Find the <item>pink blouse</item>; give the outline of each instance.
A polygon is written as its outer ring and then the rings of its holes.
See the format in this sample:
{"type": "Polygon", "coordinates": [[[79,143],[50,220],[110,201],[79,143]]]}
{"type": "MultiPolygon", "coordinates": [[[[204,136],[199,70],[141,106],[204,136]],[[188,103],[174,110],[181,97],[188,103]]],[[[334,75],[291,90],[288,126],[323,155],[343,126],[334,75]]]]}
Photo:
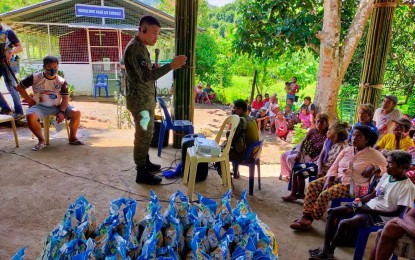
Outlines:
{"type": "Polygon", "coordinates": [[[341,178],[341,182],[346,185],[351,183],[352,179],[355,185],[365,186],[369,186],[369,179],[363,177],[361,174],[368,166],[372,164],[378,166],[381,171],[381,175],[386,172],[386,168],[387,162],[385,157],[378,151],[370,147],[366,147],[365,149],[361,150],[354,154],[354,146],[349,146],[342,150],[339,154],[334,162],[328,171],[327,176],[333,176],[341,178]]]}

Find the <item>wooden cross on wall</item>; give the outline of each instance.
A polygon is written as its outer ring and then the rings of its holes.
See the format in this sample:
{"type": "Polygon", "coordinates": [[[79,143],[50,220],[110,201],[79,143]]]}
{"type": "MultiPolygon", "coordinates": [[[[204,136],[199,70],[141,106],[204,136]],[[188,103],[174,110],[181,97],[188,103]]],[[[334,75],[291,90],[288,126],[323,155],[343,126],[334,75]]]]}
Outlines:
{"type": "Polygon", "coordinates": [[[100,46],[102,46],[102,36],[104,36],[106,35],[102,33],[100,29],[98,34],[94,34],[96,35],[100,36],[99,37],[100,46]]]}

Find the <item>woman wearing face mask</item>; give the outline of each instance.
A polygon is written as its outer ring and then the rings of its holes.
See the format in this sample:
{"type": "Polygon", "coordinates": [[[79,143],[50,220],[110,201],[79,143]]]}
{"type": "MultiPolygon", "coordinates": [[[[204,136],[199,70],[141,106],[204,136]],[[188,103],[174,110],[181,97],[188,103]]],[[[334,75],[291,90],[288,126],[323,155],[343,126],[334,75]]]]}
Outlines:
{"type": "Polygon", "coordinates": [[[24,79],[17,85],[17,89],[22,97],[29,103],[29,109],[27,110],[26,117],[30,129],[39,141],[37,145],[31,149],[34,151],[38,151],[44,148],[46,144],[45,139],[42,133],[39,121],[47,116],[54,115],[58,123],[61,123],[65,118],[70,119],[69,129],[70,128],[69,144],[76,145],[82,145],[85,143],[81,140],[77,139],[76,135],[80,122],[80,111],[74,107],[69,105],[69,96],[67,83],[63,78],[57,75],[59,63],[58,59],[52,56],[48,56],[43,59],[43,72],[39,72],[31,75],[24,79]],[[32,87],[34,95],[33,98],[29,96],[26,89],[32,87]]]}

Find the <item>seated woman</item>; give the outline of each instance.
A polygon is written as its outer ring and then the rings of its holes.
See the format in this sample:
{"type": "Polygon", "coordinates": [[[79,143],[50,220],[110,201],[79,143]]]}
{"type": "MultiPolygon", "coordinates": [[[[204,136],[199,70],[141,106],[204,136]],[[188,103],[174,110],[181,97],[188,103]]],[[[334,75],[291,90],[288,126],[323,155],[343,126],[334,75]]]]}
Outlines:
{"type": "Polygon", "coordinates": [[[344,148],[349,147],[346,141],[348,134],[348,124],[336,121],[329,128],[327,134],[327,138],[318,160],[316,164],[314,162],[298,164],[293,167],[293,174],[291,194],[281,198],[285,201],[294,201],[298,199],[303,199],[305,196],[304,191],[305,183],[305,179],[311,176],[316,176],[319,178],[324,177],[335,160],[337,156],[344,148]]]}
{"type": "Polygon", "coordinates": [[[251,116],[253,116],[255,117],[257,113],[265,105],[262,99],[262,95],[260,94],[258,94],[255,99],[251,104],[251,116]]]}
{"type": "Polygon", "coordinates": [[[313,128],[314,126],[314,120],[313,116],[309,111],[307,107],[308,106],[302,106],[299,115],[299,120],[301,121],[302,125],[302,127],[306,129],[313,128]]]}
{"type": "Polygon", "coordinates": [[[332,199],[353,196],[359,196],[367,194],[370,179],[374,174],[379,172],[383,174],[385,171],[387,163],[386,158],[378,151],[372,148],[377,140],[378,136],[369,126],[355,126],[352,140],[352,145],[342,150],[330,168],[326,176],[309,183],[306,193],[303,208],[303,216],[292,223],[290,227],[296,230],[309,230],[313,221],[321,219],[326,211],[328,204],[332,199]]]}
{"type": "Polygon", "coordinates": [[[280,179],[284,179],[288,180],[295,162],[304,162],[304,163],[316,161],[322,149],[327,136],[326,134],[329,126],[328,120],[328,116],[324,114],[318,114],[316,123],[317,127],[309,131],[304,139],[300,144],[298,150],[295,150],[284,152],[281,157],[281,168],[280,179]]]}
{"type": "MultiPolygon", "coordinates": [[[[372,128],[372,130],[378,134],[378,130],[376,126],[373,122],[373,118],[375,109],[373,105],[369,103],[365,104],[363,104],[359,105],[358,110],[358,121],[354,126],[364,125],[372,128]]],[[[353,132],[353,127],[352,129],[349,133],[349,135],[347,141],[350,145],[351,141],[353,132]]]]}

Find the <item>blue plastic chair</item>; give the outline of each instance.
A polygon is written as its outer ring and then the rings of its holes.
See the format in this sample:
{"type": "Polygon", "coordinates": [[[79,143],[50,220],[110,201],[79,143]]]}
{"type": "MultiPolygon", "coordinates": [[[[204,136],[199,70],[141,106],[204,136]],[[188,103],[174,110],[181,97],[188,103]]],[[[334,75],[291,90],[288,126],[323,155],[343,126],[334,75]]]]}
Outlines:
{"type": "Polygon", "coordinates": [[[240,161],[232,160],[232,163],[237,167],[240,165],[249,167],[249,195],[253,195],[253,191],[255,172],[255,166],[257,166],[258,174],[258,186],[259,190],[261,190],[260,169],[260,156],[262,149],[264,140],[260,141],[258,141],[250,145],[244,154],[243,161],[240,161]],[[251,155],[256,148],[259,148],[258,149],[253,157],[251,155]]]}
{"type": "MultiPolygon", "coordinates": [[[[368,238],[371,232],[376,232],[384,227],[382,226],[372,226],[370,227],[360,227],[358,231],[358,235],[355,247],[354,260],[359,260],[363,259],[364,254],[366,247],[368,238]]],[[[339,198],[332,200],[331,207],[332,208],[340,206],[342,202],[353,202],[355,198],[339,198]]],[[[369,186],[369,192],[371,191],[373,187],[377,184],[377,179],[373,180],[369,186]]],[[[396,256],[392,256],[392,260],[397,260],[396,256]]],[[[404,211],[403,211],[399,217],[403,217],[404,211]]],[[[415,207],[415,202],[414,205],[415,207]]]]}
{"type": "Polygon", "coordinates": [[[109,97],[108,92],[108,75],[104,74],[98,74],[96,77],[94,91],[94,96],[96,99],[97,93],[97,89],[100,97],[101,89],[102,88],[104,88],[106,92],[106,98],[108,98],[109,97]]]}
{"type": "MultiPolygon", "coordinates": [[[[363,227],[359,228],[358,236],[355,247],[354,260],[362,260],[363,258],[367,243],[368,238],[370,233],[375,232],[376,232],[381,229],[385,226],[372,226],[370,227],[363,227]]],[[[405,213],[405,210],[403,210],[400,215],[400,218],[403,218],[403,214],[405,213]]],[[[391,260],[396,260],[397,256],[392,255],[391,260]]],[[[415,207],[415,202],[414,205],[415,207]]]]}
{"type": "MultiPolygon", "coordinates": [[[[194,130],[193,126],[191,122],[187,120],[172,120],[172,119],[166,105],[164,101],[161,97],[157,97],[157,99],[163,111],[164,115],[164,119],[160,127],[160,131],[158,145],[158,157],[162,156],[161,155],[162,148],[165,134],[166,134],[166,130],[181,131],[186,131],[188,135],[189,134],[194,134],[194,130]]],[[[168,131],[167,134],[169,133],[168,131]]]]}

